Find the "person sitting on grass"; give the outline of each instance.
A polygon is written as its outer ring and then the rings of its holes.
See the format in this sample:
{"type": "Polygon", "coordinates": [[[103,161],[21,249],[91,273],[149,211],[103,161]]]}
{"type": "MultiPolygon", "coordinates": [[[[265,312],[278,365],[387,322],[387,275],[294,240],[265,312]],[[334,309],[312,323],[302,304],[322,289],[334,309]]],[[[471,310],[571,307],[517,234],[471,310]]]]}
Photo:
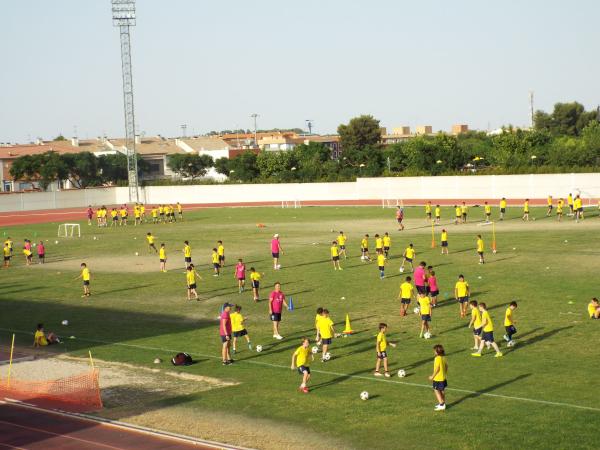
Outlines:
{"type": "Polygon", "coordinates": [[[34,347],[40,347],[55,344],[60,342],[59,338],[52,332],[45,334],[43,324],[39,323],[37,327],[36,331],[34,335],[34,347]]]}
{"type": "Polygon", "coordinates": [[[590,318],[593,319],[600,319],[600,304],[598,299],[594,297],[588,305],[588,313],[590,318]]]}

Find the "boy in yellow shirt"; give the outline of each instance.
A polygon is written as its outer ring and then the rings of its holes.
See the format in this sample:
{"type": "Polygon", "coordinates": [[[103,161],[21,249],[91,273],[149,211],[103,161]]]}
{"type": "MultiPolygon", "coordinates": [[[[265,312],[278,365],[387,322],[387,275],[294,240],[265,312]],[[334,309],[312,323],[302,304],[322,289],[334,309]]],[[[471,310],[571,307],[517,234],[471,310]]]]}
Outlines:
{"type": "Polygon", "coordinates": [[[75,278],[75,280],[81,278],[83,282],[83,287],[84,295],[82,295],[82,298],[91,296],[90,287],[91,274],[90,271],[86,264],[87,263],[81,263],[80,268],[81,266],[81,271],[80,275],[75,278]]]}
{"type": "Polygon", "coordinates": [[[37,326],[34,336],[34,342],[33,346],[36,347],[46,346],[58,343],[60,343],[59,339],[53,332],[49,332],[46,336],[43,325],[44,324],[40,323],[37,326]]]}
{"type": "Polygon", "coordinates": [[[491,215],[491,207],[486,200],[484,203],[484,207],[485,219],[486,223],[490,223],[491,215]]]}
{"type": "Polygon", "coordinates": [[[600,319],[600,304],[598,299],[594,297],[590,302],[588,305],[588,314],[591,319],[600,319]]]}
{"type": "MultiPolygon", "coordinates": [[[[379,332],[376,339],[376,351],[377,357],[375,369],[374,376],[383,376],[380,372],[381,363],[383,362],[384,370],[384,376],[388,378],[391,376],[388,369],[387,342],[386,334],[387,328],[387,324],[383,323],[379,323],[379,332]]],[[[390,342],[389,344],[393,347],[397,345],[390,342]]]]}
{"type": "Polygon", "coordinates": [[[250,267],[250,277],[253,293],[253,298],[254,302],[258,302],[259,300],[259,290],[260,286],[261,274],[257,271],[256,271],[254,267],[250,267]]]}
{"type": "Polygon", "coordinates": [[[467,218],[468,208],[465,202],[462,202],[462,205],[460,209],[461,209],[462,223],[467,223],[467,218]]]}
{"type": "Polygon", "coordinates": [[[225,267],[225,250],[223,244],[224,243],[220,240],[218,241],[217,242],[218,246],[217,244],[218,261],[221,268],[225,267]]]}
{"type": "Polygon", "coordinates": [[[346,244],[347,238],[344,234],[343,231],[340,231],[337,240],[339,251],[340,257],[343,253],[345,259],[347,259],[346,248],[346,244]]]}
{"type": "Polygon", "coordinates": [[[441,254],[448,254],[448,234],[446,229],[442,229],[441,236],[441,254]]]}
{"type": "Polygon", "coordinates": [[[499,220],[504,220],[504,216],[506,212],[507,204],[506,198],[504,197],[503,197],[500,202],[500,213],[499,220]]]}
{"type": "Polygon", "coordinates": [[[462,210],[460,206],[456,205],[454,205],[455,213],[455,219],[454,224],[459,224],[462,220],[462,210]]]}
{"type": "Polygon", "coordinates": [[[307,386],[311,376],[310,369],[310,361],[314,359],[309,347],[310,343],[308,338],[303,337],[301,346],[296,349],[292,356],[291,371],[297,368],[298,372],[303,377],[299,390],[304,393],[310,392],[307,386]]]}
{"type": "Polygon", "coordinates": [[[184,255],[184,260],[186,267],[190,265],[192,262],[192,253],[191,248],[189,244],[189,241],[185,240],[187,241],[184,241],[184,246],[182,251],[184,255]]]}
{"type": "Polygon", "coordinates": [[[478,350],[479,346],[481,342],[482,324],[481,319],[481,314],[478,308],[477,301],[473,300],[469,302],[469,306],[471,309],[471,318],[468,327],[469,328],[473,327],[473,331],[474,345],[473,350],[478,350]]]}
{"type": "Polygon", "coordinates": [[[437,204],[435,208],[435,223],[436,225],[440,225],[441,217],[441,208],[439,204],[437,204]]]}
{"type": "Polygon", "coordinates": [[[382,252],[377,254],[377,262],[378,268],[380,275],[380,279],[383,280],[385,276],[385,263],[386,259],[384,254],[382,252]]]}
{"type": "Polygon", "coordinates": [[[160,250],[159,250],[160,270],[161,272],[165,273],[167,272],[166,267],[166,261],[167,261],[165,244],[161,242],[160,250]]]}
{"type": "Polygon", "coordinates": [[[431,201],[428,201],[425,206],[425,210],[426,216],[428,222],[431,222],[432,216],[432,208],[431,201]]]}
{"type": "Polygon", "coordinates": [[[447,378],[448,366],[443,346],[438,344],[434,346],[434,365],[433,374],[428,379],[434,383],[432,384],[436,398],[438,402],[434,409],[436,411],[441,411],[446,409],[445,398],[445,390],[447,386],[447,378]]]}
{"type": "Polygon", "coordinates": [[[406,263],[410,264],[411,270],[412,273],[414,271],[413,260],[414,260],[416,256],[416,252],[412,243],[410,243],[408,247],[405,250],[403,254],[403,258],[404,258],[400,268],[400,272],[404,272],[404,264],[406,263]]]}
{"type": "Polygon", "coordinates": [[[546,217],[547,215],[547,217],[551,215],[553,208],[553,199],[551,195],[550,194],[547,198],[547,207],[548,205],[546,217]]]}
{"type": "Polygon", "coordinates": [[[4,268],[8,269],[10,265],[10,261],[12,257],[11,250],[9,247],[7,242],[4,243],[3,252],[4,264],[4,268]]]}
{"type": "Polygon", "coordinates": [[[479,264],[483,264],[485,263],[484,258],[484,242],[481,235],[477,235],[477,239],[476,244],[477,252],[479,256],[479,264]]]}
{"type": "Polygon", "coordinates": [[[233,353],[237,353],[236,352],[237,337],[244,337],[247,343],[249,349],[252,350],[252,346],[250,338],[247,331],[245,327],[245,319],[241,312],[242,307],[239,304],[234,307],[235,311],[230,314],[230,318],[231,322],[233,339],[232,345],[233,353]]]}
{"type": "Polygon", "coordinates": [[[524,203],[523,209],[523,213],[522,220],[525,221],[529,221],[529,199],[526,199],[524,203]]]}
{"type": "Polygon", "coordinates": [[[335,334],[334,326],[333,322],[329,316],[329,312],[327,309],[323,309],[321,317],[317,323],[319,334],[320,339],[322,346],[322,353],[323,357],[321,361],[326,363],[325,354],[328,353],[329,347],[332,343],[332,340],[335,334]]]}
{"type": "Polygon", "coordinates": [[[371,261],[368,248],[368,243],[369,235],[367,234],[366,233],[361,241],[361,260],[366,261],[371,261]]]}
{"type": "Polygon", "coordinates": [[[338,270],[343,270],[340,265],[340,254],[337,241],[332,241],[332,244],[330,248],[330,252],[333,265],[334,269],[335,270],[340,269],[338,270]]]}
{"type": "Polygon", "coordinates": [[[516,322],[513,316],[513,311],[518,307],[517,302],[512,301],[509,305],[505,312],[505,316],[504,323],[506,333],[503,337],[506,342],[507,340],[507,346],[511,347],[514,346],[514,342],[512,336],[518,332],[514,325],[516,322]]]}
{"type": "Polygon", "coordinates": [[[481,313],[482,327],[482,338],[478,351],[470,355],[476,357],[481,357],[484,345],[484,344],[491,345],[496,352],[495,357],[502,357],[503,355],[494,339],[493,333],[494,329],[493,323],[489,314],[487,310],[487,305],[481,301],[478,306],[481,313]]]}
{"type": "Polygon", "coordinates": [[[321,344],[319,323],[322,318],[324,309],[322,307],[318,307],[316,311],[315,321],[315,325],[316,333],[315,342],[320,346],[321,344]]]}
{"type": "Polygon", "coordinates": [[[564,200],[561,198],[560,198],[557,203],[557,220],[560,222],[562,219],[563,214],[564,200]]]}
{"type": "Polygon", "coordinates": [[[410,276],[406,276],[405,280],[400,286],[399,297],[401,301],[401,305],[400,316],[407,316],[407,310],[414,296],[414,291],[415,289],[412,283],[411,284],[412,279],[410,276]]]}
{"type": "Polygon", "coordinates": [[[375,234],[375,243],[376,247],[375,249],[377,254],[383,253],[383,239],[381,238],[379,234],[375,234]]]}
{"type": "Polygon", "coordinates": [[[420,333],[419,337],[423,339],[424,335],[427,340],[428,338],[426,333],[431,333],[431,328],[430,326],[432,309],[431,306],[431,301],[428,295],[420,292],[418,299],[419,306],[421,318],[421,326],[420,333]]]}
{"type": "Polygon", "coordinates": [[[460,317],[462,318],[466,317],[467,304],[468,304],[470,292],[470,288],[468,282],[466,282],[464,276],[460,273],[458,280],[455,285],[454,295],[456,300],[459,302],[460,317]]]}
{"type": "Polygon", "coordinates": [[[156,247],[155,246],[155,238],[152,234],[151,232],[148,232],[146,236],[146,237],[148,244],[148,251],[150,254],[153,250],[156,253],[158,253],[158,251],[156,247]]]}
{"type": "Polygon", "coordinates": [[[201,276],[197,272],[193,264],[189,264],[187,267],[186,273],[187,295],[187,299],[190,300],[194,299],[200,301],[197,293],[197,289],[196,276],[201,279],[201,276]]]}
{"type": "Polygon", "coordinates": [[[211,258],[214,270],[214,272],[213,276],[218,277],[220,274],[220,270],[221,266],[220,259],[217,248],[213,248],[212,250],[212,254],[211,258]]]}
{"type": "Polygon", "coordinates": [[[181,204],[179,203],[181,202],[177,202],[176,205],[178,216],[180,221],[183,221],[183,209],[181,204]]]}
{"type": "Polygon", "coordinates": [[[383,249],[386,259],[388,258],[391,245],[391,237],[390,237],[388,232],[385,232],[385,233],[383,237],[383,249]]]}

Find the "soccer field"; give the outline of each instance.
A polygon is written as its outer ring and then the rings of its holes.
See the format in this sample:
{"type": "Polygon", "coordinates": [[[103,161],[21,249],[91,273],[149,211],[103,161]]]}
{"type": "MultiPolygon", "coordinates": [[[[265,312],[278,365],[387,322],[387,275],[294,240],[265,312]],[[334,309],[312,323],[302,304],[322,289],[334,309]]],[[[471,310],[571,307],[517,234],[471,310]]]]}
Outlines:
{"type": "Polygon", "coordinates": [[[531,208],[536,221],[521,222],[521,208],[510,208],[504,221],[495,223],[498,254],[491,253],[492,226],[482,226],[483,208],[471,208],[467,225],[452,225],[453,209],[443,208],[442,225],[435,227],[436,248],[431,248],[431,228],[421,207],[405,207],[405,231],[398,232],[393,209],[362,207],[318,207],[297,209],[253,208],[204,209],[186,213],[185,222],[100,229],[81,221],[82,238],[56,238],[57,224],[24,225],[1,230],[16,242],[12,268],[0,271],[0,339],[5,345],[15,330],[19,346],[30,346],[36,323],[41,322],[67,340],[49,351],[84,357],[90,349],[96,359],[155,368],[154,357],[163,358],[159,368],[232,381],[231,385],[203,392],[153,401],[150,389],[142,407],[125,409],[106,400],[106,415],[125,421],[150,409],[169,411],[157,426],[186,434],[186,419],[197,413],[223,417],[221,441],[240,444],[257,441],[238,430],[254,427],[255,435],[271,436],[279,427],[313,446],[336,448],[597,448],[600,410],[596,377],[600,368],[600,321],[589,320],[585,311],[590,298],[599,295],[600,241],[597,236],[600,223],[596,210],[578,224],[566,216],[562,223],[545,216],[545,208],[531,208]],[[434,266],[440,288],[440,304],[433,312],[431,340],[419,339],[419,315],[399,316],[398,288],[405,275],[399,273],[401,254],[410,242],[416,247],[416,260],[434,266]],[[310,394],[298,393],[299,375],[290,369],[291,355],[303,335],[314,339],[314,317],[317,306],[329,308],[337,332],[342,332],[346,313],[356,334],[332,341],[330,362],[314,358],[310,394]],[[459,273],[469,282],[473,299],[487,303],[504,357],[494,359],[492,351],[484,351],[483,358],[471,358],[472,334],[452,295],[459,273]],[[224,301],[242,305],[252,343],[264,346],[261,354],[250,350],[240,341],[233,366],[221,366],[217,316],[224,301]],[[445,346],[449,367],[446,412],[434,412],[435,399],[428,379],[433,367],[433,344],[445,346]],[[376,264],[360,261],[360,237],[369,232],[373,254],[375,232],[392,236],[391,257],[387,262],[385,279],[380,280],[376,264]],[[288,298],[293,297],[294,311],[283,311],[282,341],[273,340],[266,298],[277,280],[288,298]],[[399,344],[388,352],[392,379],[374,378],[375,338],[379,321],[388,323],[388,340],[399,344]],[[249,283],[246,292],[239,294],[233,268],[239,258],[263,273],[260,303],[254,304],[249,283]],[[195,264],[203,278],[199,283],[200,302],[187,301],[182,246],[189,239],[195,264]],[[20,248],[24,238],[47,241],[47,264],[25,267],[20,248]],[[343,271],[333,271],[328,248],[340,229],[348,236],[348,260],[342,259],[343,271]],[[511,300],[517,300],[515,348],[507,348],[502,338],[504,311],[511,300]],[[149,231],[166,244],[169,272],[161,274],[157,255],[147,253],[145,234],[149,231]],[[223,239],[228,263],[220,277],[212,277],[211,249],[223,239]],[[273,272],[269,241],[278,232],[283,246],[282,270],[273,272]],[[79,269],[80,262],[86,262],[92,273],[92,297],[83,300],[79,269]],[[171,368],[168,359],[181,350],[190,353],[198,363],[186,368],[171,368]],[[486,248],[486,265],[479,265],[475,247],[477,234],[482,234],[486,248]],[[440,255],[439,239],[442,227],[448,229],[450,255],[440,255]],[[362,390],[370,393],[368,402],[358,398],[362,390]],[[395,376],[399,368],[407,372],[405,379],[395,376]],[[68,318],[69,327],[60,326],[68,318]]]}

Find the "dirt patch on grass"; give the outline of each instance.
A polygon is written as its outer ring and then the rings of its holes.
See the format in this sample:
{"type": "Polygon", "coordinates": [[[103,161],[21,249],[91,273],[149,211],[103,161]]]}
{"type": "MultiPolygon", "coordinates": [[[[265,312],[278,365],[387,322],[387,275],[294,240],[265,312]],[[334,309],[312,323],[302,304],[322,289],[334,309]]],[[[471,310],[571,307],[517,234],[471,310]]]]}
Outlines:
{"type": "MultiPolygon", "coordinates": [[[[139,252],[138,257],[134,253],[130,255],[119,254],[115,257],[101,256],[92,256],[79,259],[68,259],[56,261],[52,261],[42,265],[34,265],[33,268],[78,273],[80,269],[81,262],[85,262],[92,272],[102,272],[155,273],[160,274],[159,269],[159,260],[157,256],[153,254],[143,253],[139,252]]],[[[184,268],[183,261],[169,259],[167,267],[170,271],[178,270],[183,272],[184,268]]]]}

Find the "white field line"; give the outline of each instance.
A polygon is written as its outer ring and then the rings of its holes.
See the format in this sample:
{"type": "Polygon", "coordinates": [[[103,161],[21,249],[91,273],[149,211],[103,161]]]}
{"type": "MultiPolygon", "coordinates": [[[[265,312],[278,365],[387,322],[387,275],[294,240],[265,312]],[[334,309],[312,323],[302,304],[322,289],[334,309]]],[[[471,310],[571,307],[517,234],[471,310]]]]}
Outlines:
{"type": "MultiPolygon", "coordinates": [[[[505,399],[517,401],[533,403],[552,406],[600,412],[600,408],[567,403],[513,396],[476,391],[459,388],[448,388],[445,390],[481,396],[505,399]]],[[[348,374],[316,369],[311,369],[311,372],[341,377],[377,382],[390,383],[422,388],[431,389],[431,385],[410,382],[348,374]]],[[[97,340],[93,339],[77,338],[78,340],[86,342],[108,345],[115,345],[125,347],[173,353],[177,353],[183,350],[177,350],[133,344],[97,340]]],[[[289,371],[289,366],[251,360],[238,360],[237,363],[246,363],[269,367],[285,369],[289,371]]],[[[1,331],[5,331],[22,334],[32,335],[33,333],[25,331],[0,328],[1,331]]],[[[194,354],[203,357],[220,360],[221,356],[203,354],[191,351],[194,354]]]]}

